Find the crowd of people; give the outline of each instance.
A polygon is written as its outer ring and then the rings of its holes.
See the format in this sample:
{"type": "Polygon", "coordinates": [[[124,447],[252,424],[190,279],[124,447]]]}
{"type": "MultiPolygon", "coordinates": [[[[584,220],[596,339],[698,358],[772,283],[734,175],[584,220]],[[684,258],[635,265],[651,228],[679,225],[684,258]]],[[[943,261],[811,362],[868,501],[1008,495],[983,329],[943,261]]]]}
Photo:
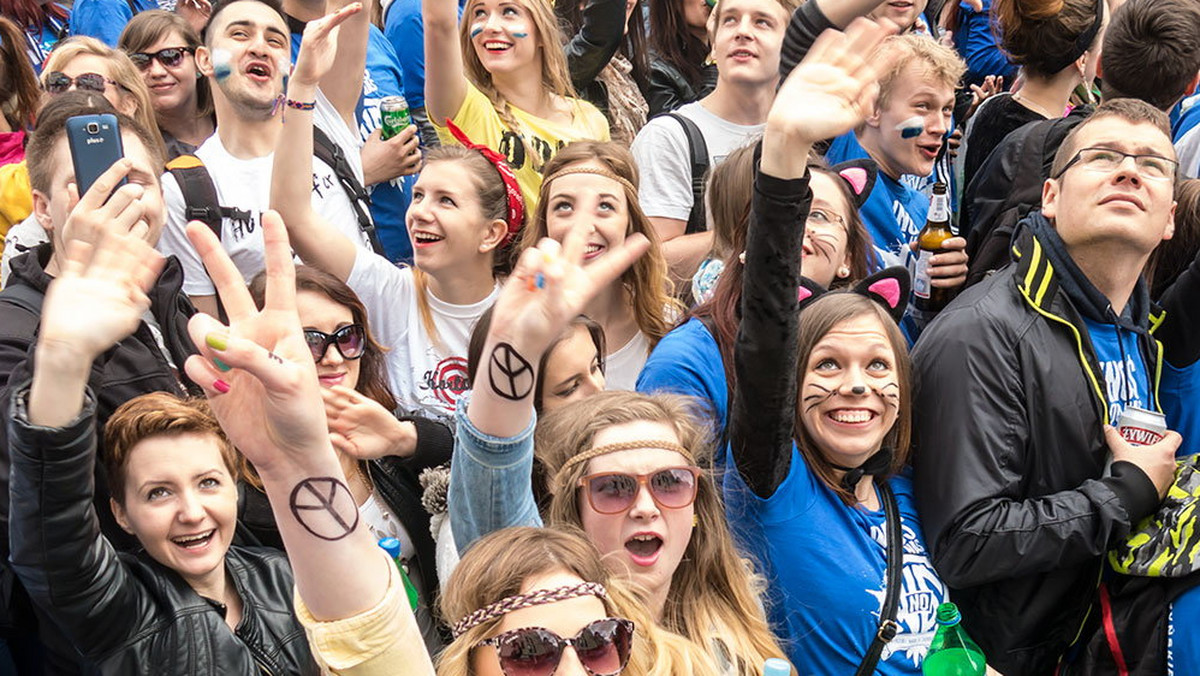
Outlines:
{"type": "Polygon", "coordinates": [[[800,675],[921,675],[947,601],[984,654],[987,674],[1200,674],[1200,251],[1200,0],[480,0],[0,0],[0,412],[0,674],[209,674],[762,676],[774,660],[800,675]],[[72,135],[78,117],[115,122],[123,156],[81,188],[88,149],[72,135]],[[924,226],[950,219],[954,236],[922,249],[924,226]]]}

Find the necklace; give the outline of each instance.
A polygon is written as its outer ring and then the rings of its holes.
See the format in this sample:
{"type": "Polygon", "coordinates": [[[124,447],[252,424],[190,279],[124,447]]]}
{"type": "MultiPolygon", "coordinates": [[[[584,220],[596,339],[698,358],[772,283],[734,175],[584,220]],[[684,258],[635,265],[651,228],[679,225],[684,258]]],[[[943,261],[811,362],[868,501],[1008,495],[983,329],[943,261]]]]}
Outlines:
{"type": "Polygon", "coordinates": [[[1045,108],[1023,96],[1020,92],[1012,95],[1012,98],[1023,106],[1040,114],[1047,119],[1053,119],[1062,116],[1048,113],[1045,108]]]}
{"type": "Polygon", "coordinates": [[[357,461],[355,464],[356,473],[365,487],[367,488],[367,494],[370,495],[373,491],[373,484],[368,473],[364,468],[364,461],[357,461]]]}

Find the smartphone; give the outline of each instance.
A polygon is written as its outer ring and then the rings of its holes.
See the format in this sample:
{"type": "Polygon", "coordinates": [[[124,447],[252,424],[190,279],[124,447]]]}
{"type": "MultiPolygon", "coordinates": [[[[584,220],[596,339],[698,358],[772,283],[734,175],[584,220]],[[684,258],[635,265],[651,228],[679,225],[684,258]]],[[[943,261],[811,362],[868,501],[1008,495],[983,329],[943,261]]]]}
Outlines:
{"type": "MultiPolygon", "coordinates": [[[[111,114],[93,114],[70,117],[66,123],[67,137],[75,173],[75,179],[79,196],[83,197],[97,179],[115,163],[123,157],[122,139],[117,117],[111,114]]],[[[124,185],[126,181],[122,179],[118,185],[124,185]]]]}

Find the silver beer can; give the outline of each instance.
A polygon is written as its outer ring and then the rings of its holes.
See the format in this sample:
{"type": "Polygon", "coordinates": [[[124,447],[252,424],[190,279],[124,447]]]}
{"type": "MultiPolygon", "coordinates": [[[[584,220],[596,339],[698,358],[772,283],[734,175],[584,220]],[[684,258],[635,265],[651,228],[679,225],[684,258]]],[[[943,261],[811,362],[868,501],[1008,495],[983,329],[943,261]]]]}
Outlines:
{"type": "Polygon", "coordinates": [[[1131,406],[1124,408],[1118,422],[1117,428],[1122,437],[1132,446],[1142,446],[1154,444],[1162,439],[1167,429],[1164,415],[1153,411],[1131,406]]]}

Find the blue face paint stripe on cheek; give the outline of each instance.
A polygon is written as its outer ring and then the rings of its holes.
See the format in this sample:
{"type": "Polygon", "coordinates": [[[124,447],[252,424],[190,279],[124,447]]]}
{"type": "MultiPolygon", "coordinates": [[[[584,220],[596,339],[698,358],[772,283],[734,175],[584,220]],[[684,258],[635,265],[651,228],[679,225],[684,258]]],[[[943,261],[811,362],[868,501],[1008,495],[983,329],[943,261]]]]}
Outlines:
{"type": "Polygon", "coordinates": [[[470,37],[473,38],[479,35],[482,31],[482,27],[476,26],[471,28],[470,33],[470,37]]]}
{"type": "Polygon", "coordinates": [[[520,32],[514,32],[513,35],[516,38],[526,38],[528,37],[528,33],[520,32]]]}
{"type": "Polygon", "coordinates": [[[913,138],[920,135],[924,130],[924,119],[920,116],[915,116],[904,120],[897,124],[895,129],[899,131],[902,138],[906,139],[913,138]]]}

